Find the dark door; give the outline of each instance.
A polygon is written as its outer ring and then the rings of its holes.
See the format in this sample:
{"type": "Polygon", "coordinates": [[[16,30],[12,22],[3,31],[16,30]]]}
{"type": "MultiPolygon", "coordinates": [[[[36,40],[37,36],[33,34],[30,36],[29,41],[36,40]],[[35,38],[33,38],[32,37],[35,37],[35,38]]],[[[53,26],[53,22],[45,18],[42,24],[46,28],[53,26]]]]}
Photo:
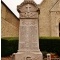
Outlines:
{"type": "Polygon", "coordinates": [[[59,38],[60,36],[60,22],[59,24],[59,38]]]}

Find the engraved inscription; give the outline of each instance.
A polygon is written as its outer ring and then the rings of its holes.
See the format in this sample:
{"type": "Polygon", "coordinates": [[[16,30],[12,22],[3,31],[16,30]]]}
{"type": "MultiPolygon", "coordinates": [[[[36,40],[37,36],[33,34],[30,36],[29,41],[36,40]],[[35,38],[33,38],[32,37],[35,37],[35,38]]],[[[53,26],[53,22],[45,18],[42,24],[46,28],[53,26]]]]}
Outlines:
{"type": "Polygon", "coordinates": [[[20,25],[21,26],[32,26],[36,25],[37,27],[38,23],[37,19],[33,20],[34,19],[24,19],[26,20],[21,20],[20,25]]]}
{"type": "Polygon", "coordinates": [[[38,35],[37,37],[38,33],[38,29],[37,31],[38,27],[36,26],[29,26],[29,31],[30,29],[29,33],[29,37],[31,42],[37,42],[37,41],[38,35]]]}
{"type": "Polygon", "coordinates": [[[20,38],[20,42],[25,42],[23,41],[27,40],[27,36],[28,32],[27,31],[27,27],[25,26],[21,26],[20,29],[20,35],[21,33],[20,38]]]}
{"type": "Polygon", "coordinates": [[[24,42],[26,44],[22,45],[24,44],[21,44],[21,48],[29,49],[32,50],[30,49],[34,50],[33,49],[37,50],[38,48],[37,44],[38,42],[37,43],[38,39],[38,20],[37,19],[31,20],[33,19],[27,19],[25,20],[21,20],[20,25],[20,42],[24,42]]]}

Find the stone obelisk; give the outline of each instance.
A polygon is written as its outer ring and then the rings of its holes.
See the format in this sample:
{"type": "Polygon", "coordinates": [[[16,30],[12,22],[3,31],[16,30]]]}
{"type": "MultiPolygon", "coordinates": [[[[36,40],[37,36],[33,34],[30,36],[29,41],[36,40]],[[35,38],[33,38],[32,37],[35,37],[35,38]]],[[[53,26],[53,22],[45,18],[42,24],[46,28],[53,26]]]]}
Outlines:
{"type": "Polygon", "coordinates": [[[39,33],[38,29],[39,31],[38,27],[39,28],[38,24],[39,26],[38,22],[39,24],[39,10],[36,3],[32,0],[23,0],[25,1],[21,3],[17,8],[17,9],[19,13],[20,17],[19,20],[20,18],[19,32],[19,47],[18,51],[15,55],[15,60],[42,60],[43,58],[42,59],[42,54],[39,48],[39,34],[37,33],[39,33]]]}

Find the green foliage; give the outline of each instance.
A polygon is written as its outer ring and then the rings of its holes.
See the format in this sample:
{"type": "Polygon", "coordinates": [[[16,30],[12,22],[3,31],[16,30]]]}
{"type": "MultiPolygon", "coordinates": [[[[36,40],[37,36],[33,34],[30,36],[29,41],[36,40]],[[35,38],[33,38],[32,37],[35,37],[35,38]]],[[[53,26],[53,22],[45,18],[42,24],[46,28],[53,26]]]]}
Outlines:
{"type": "Polygon", "coordinates": [[[53,52],[58,54],[59,56],[60,54],[60,39],[58,38],[59,39],[55,38],[41,38],[43,39],[39,39],[39,44],[41,51],[53,52]]]}
{"type": "Polygon", "coordinates": [[[53,39],[51,40],[57,40],[55,39],[60,40],[60,37],[41,37],[38,39],[51,39],[49,40],[53,39]]]}
{"type": "Polygon", "coordinates": [[[13,53],[17,52],[18,46],[18,40],[14,39],[16,40],[11,39],[13,40],[8,40],[10,39],[7,40],[2,38],[1,41],[1,56],[3,57],[4,56],[8,56],[12,54],[13,53]]]}
{"type": "Polygon", "coordinates": [[[18,37],[3,37],[2,39],[10,41],[8,40],[18,40],[18,37]]]}
{"type": "MultiPolygon", "coordinates": [[[[43,51],[57,53],[60,57],[60,38],[56,37],[51,37],[53,38],[47,37],[40,37],[39,42],[39,46],[41,51],[43,51]]],[[[16,38],[11,37],[7,38],[2,38],[1,41],[1,56],[8,56],[16,52],[17,52],[18,48],[18,37],[16,38]]],[[[43,55],[47,55],[45,54],[47,53],[43,52],[43,55]]]]}

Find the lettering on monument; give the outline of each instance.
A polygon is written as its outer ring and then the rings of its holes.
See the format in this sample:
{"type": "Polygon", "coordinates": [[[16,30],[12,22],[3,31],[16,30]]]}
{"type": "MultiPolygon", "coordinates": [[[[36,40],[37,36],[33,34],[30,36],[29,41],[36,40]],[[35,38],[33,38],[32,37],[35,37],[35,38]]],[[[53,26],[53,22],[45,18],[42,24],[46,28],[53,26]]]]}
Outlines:
{"type": "Polygon", "coordinates": [[[21,20],[20,25],[21,26],[29,26],[38,25],[38,23],[37,19],[32,20],[34,19],[24,19],[26,20],[21,20]]]}
{"type": "Polygon", "coordinates": [[[24,42],[25,39],[26,41],[28,37],[27,33],[28,35],[27,28],[26,26],[21,26],[20,29],[21,32],[19,33],[21,34],[20,37],[20,42],[24,42]]]}
{"type": "Polygon", "coordinates": [[[29,34],[29,35],[31,42],[37,42],[38,35],[37,37],[38,34],[36,33],[38,33],[37,28],[39,27],[35,26],[29,26],[29,31],[30,29],[29,34]]]}
{"type": "MultiPolygon", "coordinates": [[[[25,19],[27,20],[21,20],[20,27],[20,33],[21,35],[20,40],[21,38],[20,42],[24,42],[25,43],[23,47],[25,46],[26,49],[35,49],[36,51],[37,47],[38,35],[38,20],[34,19],[35,20],[29,19],[25,19]],[[33,42],[33,43],[32,44],[32,42],[33,42]]],[[[22,45],[22,44],[21,43],[21,45],[22,45]]],[[[21,46],[21,48],[22,48],[22,47],[21,46]]]]}

